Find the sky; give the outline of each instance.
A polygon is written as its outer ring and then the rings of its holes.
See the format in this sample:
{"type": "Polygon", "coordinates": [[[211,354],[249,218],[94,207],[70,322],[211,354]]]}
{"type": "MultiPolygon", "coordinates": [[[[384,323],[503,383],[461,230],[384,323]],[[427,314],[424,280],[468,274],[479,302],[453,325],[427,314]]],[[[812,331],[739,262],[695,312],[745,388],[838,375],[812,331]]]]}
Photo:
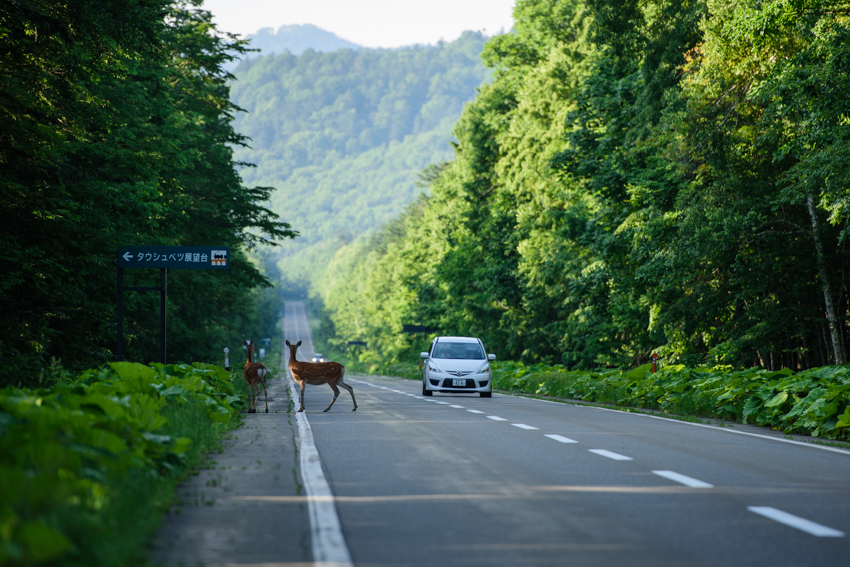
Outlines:
{"type": "Polygon", "coordinates": [[[441,40],[453,41],[465,30],[483,31],[487,35],[494,35],[503,30],[508,32],[513,25],[512,12],[516,0],[205,0],[203,8],[212,12],[219,30],[246,35],[266,27],[278,28],[282,25],[297,24],[312,24],[362,46],[391,48],[415,44],[434,44],[441,40]]]}

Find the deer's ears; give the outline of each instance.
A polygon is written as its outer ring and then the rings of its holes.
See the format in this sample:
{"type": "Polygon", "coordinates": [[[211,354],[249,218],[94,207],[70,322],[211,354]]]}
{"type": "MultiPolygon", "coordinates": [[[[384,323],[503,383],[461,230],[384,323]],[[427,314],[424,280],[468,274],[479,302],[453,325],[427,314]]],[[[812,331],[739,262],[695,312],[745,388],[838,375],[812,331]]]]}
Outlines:
{"type": "Polygon", "coordinates": [[[299,347],[301,346],[302,342],[303,341],[299,341],[296,346],[299,347]]]}
{"type": "Polygon", "coordinates": [[[291,346],[290,342],[287,340],[285,340],[285,342],[287,346],[291,346]]]}
{"type": "Polygon", "coordinates": [[[243,343],[246,347],[251,345],[252,341],[248,340],[247,340],[243,343]]]}

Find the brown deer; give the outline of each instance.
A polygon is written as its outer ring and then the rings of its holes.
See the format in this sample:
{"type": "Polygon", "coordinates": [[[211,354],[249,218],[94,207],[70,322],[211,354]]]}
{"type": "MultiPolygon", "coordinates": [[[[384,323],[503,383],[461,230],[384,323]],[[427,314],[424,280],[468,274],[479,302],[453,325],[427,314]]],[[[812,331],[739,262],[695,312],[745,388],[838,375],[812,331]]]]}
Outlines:
{"type": "Polygon", "coordinates": [[[259,391],[259,383],[262,382],[265,398],[265,413],[268,413],[268,405],[266,385],[267,368],[261,363],[253,363],[253,357],[255,348],[252,340],[248,340],[243,343],[247,348],[247,361],[244,370],[244,377],[248,388],[249,396],[249,406],[248,413],[256,413],[256,407],[258,403],[259,391]],[[253,394],[256,388],[256,396],[253,394]]]}
{"type": "Polygon", "coordinates": [[[354,405],[353,412],[358,408],[352,387],[344,382],[345,367],[337,362],[308,363],[296,360],[296,350],[302,345],[301,341],[293,345],[286,339],[286,345],[290,348],[289,369],[294,379],[300,385],[300,408],[298,412],[304,411],[304,394],[306,384],[319,385],[327,383],[333,390],[334,396],[328,407],[323,412],[329,411],[339,395],[339,387],[346,389],[351,394],[354,405]]]}

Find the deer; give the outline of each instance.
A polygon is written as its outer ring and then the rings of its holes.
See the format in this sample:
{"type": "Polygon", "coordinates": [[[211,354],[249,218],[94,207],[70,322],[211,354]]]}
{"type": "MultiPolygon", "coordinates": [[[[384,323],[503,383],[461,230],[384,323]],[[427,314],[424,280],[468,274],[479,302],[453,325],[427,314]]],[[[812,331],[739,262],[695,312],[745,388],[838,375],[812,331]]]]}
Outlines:
{"type": "Polygon", "coordinates": [[[248,413],[256,413],[256,407],[258,403],[259,391],[259,383],[262,382],[265,398],[265,413],[268,413],[268,405],[266,385],[267,368],[261,363],[254,363],[253,358],[255,347],[253,341],[249,339],[243,342],[247,349],[247,361],[244,370],[244,377],[248,388],[249,396],[249,406],[248,413]],[[256,396],[253,394],[256,388],[256,396]]]}
{"type": "Polygon", "coordinates": [[[336,362],[309,363],[298,361],[296,357],[296,350],[302,345],[301,341],[293,345],[286,339],[286,344],[290,349],[290,356],[288,366],[293,378],[300,385],[300,408],[296,411],[301,412],[305,411],[304,398],[306,384],[319,385],[327,383],[333,390],[334,396],[328,407],[322,411],[329,412],[340,393],[339,387],[346,389],[351,394],[354,407],[352,411],[356,411],[357,407],[356,401],[352,387],[344,382],[345,366],[336,362]]]}

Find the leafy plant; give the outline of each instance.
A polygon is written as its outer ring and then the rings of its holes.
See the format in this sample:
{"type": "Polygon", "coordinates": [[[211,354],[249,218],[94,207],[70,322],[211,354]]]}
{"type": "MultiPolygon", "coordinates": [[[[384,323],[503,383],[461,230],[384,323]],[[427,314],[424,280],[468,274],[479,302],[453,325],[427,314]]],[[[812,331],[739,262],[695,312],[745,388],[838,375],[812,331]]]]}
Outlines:
{"type": "Polygon", "coordinates": [[[823,438],[850,440],[850,365],[817,368],[795,373],[788,369],[774,372],[758,368],[735,370],[728,366],[689,368],[683,365],[667,365],[652,374],[649,363],[633,370],[571,371],[563,367],[540,364],[526,365],[521,362],[494,362],[494,387],[508,391],[642,408],[655,409],[675,414],[722,418],[769,427],[789,433],[801,433],[823,438]]]}
{"type": "Polygon", "coordinates": [[[133,563],[133,558],[143,558],[143,543],[156,521],[143,522],[141,533],[131,533],[139,528],[125,519],[129,502],[136,508],[129,516],[138,519],[160,513],[168,492],[162,489],[180,477],[205,452],[214,447],[219,434],[234,424],[243,399],[237,395],[234,378],[221,368],[203,364],[146,366],[134,363],[113,363],[108,368],[84,371],[79,377],[46,390],[5,388],[0,394],[0,566],[40,563],[62,565],[108,565],[133,563]],[[150,494],[140,493],[138,487],[144,487],[150,494]]]}

